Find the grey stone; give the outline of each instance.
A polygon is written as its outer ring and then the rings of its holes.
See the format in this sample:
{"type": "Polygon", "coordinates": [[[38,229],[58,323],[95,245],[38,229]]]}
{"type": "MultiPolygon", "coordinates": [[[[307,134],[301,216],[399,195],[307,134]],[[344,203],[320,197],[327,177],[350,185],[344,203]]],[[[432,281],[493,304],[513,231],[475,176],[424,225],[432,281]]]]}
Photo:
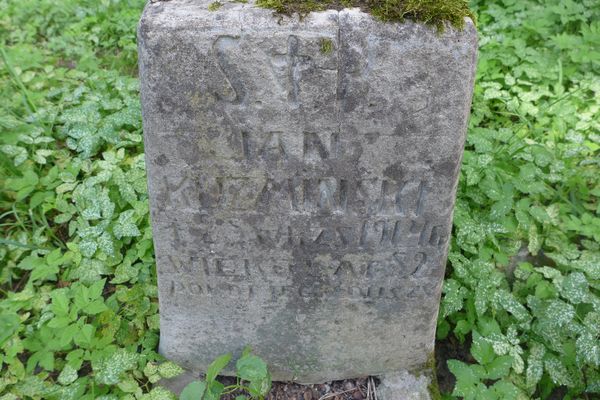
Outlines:
{"type": "Polygon", "coordinates": [[[150,202],[158,275],[161,323],[160,352],[191,370],[204,370],[210,361],[226,351],[238,356],[246,344],[267,361],[275,379],[313,383],[406,369],[412,371],[422,368],[433,351],[435,326],[451,228],[453,206],[472,93],[476,53],[476,30],[469,20],[464,31],[447,30],[442,34],[420,24],[385,24],[356,9],[312,13],[305,18],[273,16],[272,11],[232,2],[211,13],[208,0],[176,0],[147,4],[139,26],[140,73],[150,202]]]}
{"type": "Polygon", "coordinates": [[[431,382],[431,378],[426,375],[414,375],[405,370],[384,375],[380,379],[380,383],[377,388],[377,396],[379,400],[431,400],[432,397],[428,388],[431,382]]]}

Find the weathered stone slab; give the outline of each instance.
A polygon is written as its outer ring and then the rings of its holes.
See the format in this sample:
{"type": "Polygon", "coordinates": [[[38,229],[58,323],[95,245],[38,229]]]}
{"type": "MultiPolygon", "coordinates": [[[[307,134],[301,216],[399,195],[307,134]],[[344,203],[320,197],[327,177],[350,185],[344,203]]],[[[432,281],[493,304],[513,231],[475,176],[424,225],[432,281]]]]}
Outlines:
{"type": "Polygon", "coordinates": [[[435,325],[449,239],[454,199],[472,92],[476,52],[476,31],[470,21],[463,32],[449,30],[441,35],[419,24],[384,24],[357,10],[316,12],[303,19],[273,16],[272,11],[255,8],[251,4],[227,3],[216,12],[207,11],[209,0],[174,0],[147,4],[139,28],[140,69],[150,201],[159,282],[162,354],[190,368],[203,370],[215,356],[251,345],[269,364],[275,379],[314,382],[423,367],[433,350],[435,325]]]}

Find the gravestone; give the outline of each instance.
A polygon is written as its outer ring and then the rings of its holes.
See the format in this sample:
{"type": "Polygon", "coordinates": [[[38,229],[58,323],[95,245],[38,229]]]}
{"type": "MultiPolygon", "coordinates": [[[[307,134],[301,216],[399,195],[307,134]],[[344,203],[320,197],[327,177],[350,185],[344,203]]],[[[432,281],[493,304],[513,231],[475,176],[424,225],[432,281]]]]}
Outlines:
{"type": "Polygon", "coordinates": [[[233,1],[212,12],[207,0],[175,0],[147,4],[139,26],[140,72],[148,179],[158,278],[161,323],[160,348],[162,354],[192,370],[203,370],[216,356],[230,351],[237,355],[248,344],[267,362],[275,380],[295,380],[305,383],[424,368],[432,355],[437,314],[449,240],[455,195],[472,93],[476,53],[476,30],[469,20],[464,30],[447,29],[443,33],[416,23],[383,23],[356,9],[312,13],[304,18],[275,16],[272,11],[233,1]]]}

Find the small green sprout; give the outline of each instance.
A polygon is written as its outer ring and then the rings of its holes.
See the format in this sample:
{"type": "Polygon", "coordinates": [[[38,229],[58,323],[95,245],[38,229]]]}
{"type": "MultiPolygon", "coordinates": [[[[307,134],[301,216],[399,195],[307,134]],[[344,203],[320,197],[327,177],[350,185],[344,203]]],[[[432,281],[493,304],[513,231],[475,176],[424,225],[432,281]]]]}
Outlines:
{"type": "Polygon", "coordinates": [[[320,41],[320,50],[323,54],[327,55],[331,54],[334,48],[333,41],[327,38],[322,38],[320,41]]]}

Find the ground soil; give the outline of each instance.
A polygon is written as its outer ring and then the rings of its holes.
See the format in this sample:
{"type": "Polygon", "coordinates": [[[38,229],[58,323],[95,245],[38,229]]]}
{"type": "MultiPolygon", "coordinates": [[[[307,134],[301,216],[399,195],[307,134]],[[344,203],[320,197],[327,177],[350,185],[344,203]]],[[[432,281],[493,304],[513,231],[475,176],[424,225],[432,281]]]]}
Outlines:
{"type": "MultiPolygon", "coordinates": [[[[378,383],[378,379],[365,377],[363,378],[351,379],[347,380],[330,382],[322,384],[308,385],[304,385],[288,382],[274,382],[272,389],[265,400],[375,400],[375,388],[378,383]]],[[[226,400],[234,400],[237,393],[234,393],[222,398],[226,400]]],[[[225,378],[221,381],[226,385],[235,382],[230,378],[225,378]]]]}
{"type": "MultiPolygon", "coordinates": [[[[304,385],[288,382],[274,382],[272,389],[265,400],[376,400],[376,390],[379,380],[373,377],[364,377],[360,378],[344,380],[312,385],[304,385]]],[[[436,372],[441,393],[447,393],[451,392],[455,383],[454,377],[447,368],[446,361],[450,359],[457,359],[468,363],[475,362],[469,352],[470,343],[461,343],[454,338],[449,338],[436,343],[436,372]]],[[[235,383],[233,378],[222,378],[222,382],[227,385],[235,383]]],[[[234,393],[222,398],[226,400],[234,400],[239,393],[234,393]]]]}

